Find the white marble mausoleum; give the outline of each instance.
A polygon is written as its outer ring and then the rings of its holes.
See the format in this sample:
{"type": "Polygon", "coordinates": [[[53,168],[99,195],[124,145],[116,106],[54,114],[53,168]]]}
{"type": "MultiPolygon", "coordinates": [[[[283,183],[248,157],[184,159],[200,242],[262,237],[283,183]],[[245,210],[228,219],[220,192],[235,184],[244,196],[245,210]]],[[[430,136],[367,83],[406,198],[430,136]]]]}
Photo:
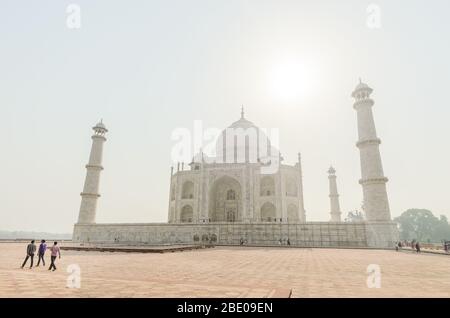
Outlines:
{"type": "Polygon", "coordinates": [[[360,82],[352,94],[358,122],[358,138],[357,147],[360,153],[363,196],[366,220],[362,222],[342,222],[336,178],[336,171],[332,166],[328,171],[330,194],[330,222],[312,222],[307,219],[304,206],[301,157],[299,153],[297,163],[293,165],[284,164],[279,150],[274,147],[264,131],[245,118],[243,110],[239,119],[224,130],[217,140],[215,156],[208,156],[201,151],[193,157],[191,162],[178,164],[175,171],[171,168],[168,210],[168,223],[122,224],[96,224],[96,203],[99,197],[99,184],[102,167],[102,152],[107,130],[102,121],[94,127],[93,142],[86,175],[78,221],[74,227],[73,240],[77,242],[134,244],[184,244],[207,243],[230,245],[244,244],[251,245],[276,245],[289,243],[293,246],[324,247],[392,247],[398,238],[397,226],[391,219],[386,186],[388,179],[384,176],[379,148],[381,141],[377,136],[372,110],[374,102],[370,97],[372,90],[368,85],[360,82]]]}
{"type": "Polygon", "coordinates": [[[242,110],[241,118],[222,132],[218,139],[216,147],[216,156],[212,158],[201,153],[194,157],[187,170],[178,165],[176,173],[171,175],[169,209],[169,223],[194,223],[198,224],[222,222],[236,223],[267,222],[282,222],[297,223],[306,221],[303,203],[303,193],[301,165],[299,156],[298,163],[292,166],[283,164],[283,159],[276,148],[271,146],[271,142],[262,130],[246,119],[242,110]],[[232,143],[226,143],[231,137],[232,143]],[[265,151],[259,151],[259,145],[265,151]],[[242,141],[242,145],[239,144],[239,137],[242,141]],[[252,160],[252,152],[256,154],[252,160]],[[272,169],[263,170],[269,168],[269,162],[272,169]]]}

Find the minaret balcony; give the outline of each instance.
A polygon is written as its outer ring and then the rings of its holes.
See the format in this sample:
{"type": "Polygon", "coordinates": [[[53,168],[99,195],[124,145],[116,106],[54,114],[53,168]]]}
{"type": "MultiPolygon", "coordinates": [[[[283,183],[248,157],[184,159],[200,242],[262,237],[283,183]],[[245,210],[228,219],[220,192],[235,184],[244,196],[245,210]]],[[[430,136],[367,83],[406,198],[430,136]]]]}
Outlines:
{"type": "Polygon", "coordinates": [[[381,140],[378,138],[374,138],[376,139],[371,139],[361,140],[357,142],[356,141],[356,146],[359,148],[369,145],[379,145],[381,144],[381,140]]]}
{"type": "Polygon", "coordinates": [[[89,197],[99,198],[102,195],[94,193],[89,193],[83,192],[79,194],[82,196],[89,197]]]}
{"type": "Polygon", "coordinates": [[[359,182],[361,185],[378,184],[384,184],[388,182],[390,180],[386,177],[379,177],[381,178],[376,178],[360,179],[359,182]]]}
{"type": "Polygon", "coordinates": [[[104,169],[101,165],[97,165],[87,164],[85,167],[85,168],[92,169],[102,170],[104,169]]]}
{"type": "Polygon", "coordinates": [[[353,107],[357,110],[358,108],[366,106],[367,107],[372,107],[374,105],[374,101],[372,99],[368,98],[364,99],[357,100],[355,101],[353,107]]]}
{"type": "Polygon", "coordinates": [[[107,140],[105,136],[100,134],[94,134],[93,136],[92,134],[92,139],[99,139],[103,141],[106,141],[107,140]]]}

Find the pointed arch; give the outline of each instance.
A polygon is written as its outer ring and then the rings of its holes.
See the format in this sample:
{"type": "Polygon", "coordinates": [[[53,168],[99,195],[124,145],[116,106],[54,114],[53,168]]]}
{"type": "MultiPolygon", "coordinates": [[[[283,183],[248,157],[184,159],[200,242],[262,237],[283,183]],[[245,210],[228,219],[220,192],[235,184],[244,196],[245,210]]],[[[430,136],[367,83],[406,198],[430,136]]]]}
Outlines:
{"type": "Polygon", "coordinates": [[[261,221],[266,222],[272,222],[276,221],[276,207],[270,202],[265,202],[261,207],[261,221]]]}
{"type": "Polygon", "coordinates": [[[242,216],[241,210],[242,206],[241,200],[242,196],[240,182],[229,176],[222,176],[214,182],[210,188],[209,199],[209,218],[211,222],[236,222],[241,220],[242,216]]]}
{"type": "Polygon", "coordinates": [[[181,211],[180,220],[183,223],[192,223],[193,221],[193,210],[191,206],[189,205],[184,205],[181,211]]]}
{"type": "Polygon", "coordinates": [[[260,196],[274,196],[275,194],[275,182],[273,177],[271,176],[265,176],[261,179],[260,184],[260,196]]]}
{"type": "Polygon", "coordinates": [[[182,190],[182,199],[190,199],[194,198],[194,183],[191,181],[186,181],[183,183],[182,190]]]}

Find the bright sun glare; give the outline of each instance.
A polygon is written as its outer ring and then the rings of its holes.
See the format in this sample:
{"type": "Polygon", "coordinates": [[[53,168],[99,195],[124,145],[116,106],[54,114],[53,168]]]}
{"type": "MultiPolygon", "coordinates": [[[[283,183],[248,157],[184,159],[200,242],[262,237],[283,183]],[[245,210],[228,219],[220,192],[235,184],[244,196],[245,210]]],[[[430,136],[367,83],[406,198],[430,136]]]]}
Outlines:
{"type": "Polygon", "coordinates": [[[268,76],[270,89],[274,98],[287,102],[292,102],[304,98],[306,94],[310,93],[312,80],[311,73],[305,65],[297,61],[284,61],[284,62],[276,65],[272,68],[268,76]]]}

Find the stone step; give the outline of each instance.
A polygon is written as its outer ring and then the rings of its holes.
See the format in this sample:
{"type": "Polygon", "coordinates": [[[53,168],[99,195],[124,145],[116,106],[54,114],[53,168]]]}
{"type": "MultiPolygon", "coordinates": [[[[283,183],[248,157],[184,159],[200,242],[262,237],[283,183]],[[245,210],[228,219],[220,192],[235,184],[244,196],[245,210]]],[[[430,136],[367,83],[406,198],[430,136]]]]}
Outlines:
{"type": "Polygon", "coordinates": [[[206,245],[194,245],[190,246],[164,247],[165,246],[157,247],[123,247],[101,246],[65,246],[61,247],[61,250],[84,251],[114,252],[131,253],[163,253],[178,252],[183,251],[194,250],[215,247],[210,245],[204,246],[206,245]]]}

